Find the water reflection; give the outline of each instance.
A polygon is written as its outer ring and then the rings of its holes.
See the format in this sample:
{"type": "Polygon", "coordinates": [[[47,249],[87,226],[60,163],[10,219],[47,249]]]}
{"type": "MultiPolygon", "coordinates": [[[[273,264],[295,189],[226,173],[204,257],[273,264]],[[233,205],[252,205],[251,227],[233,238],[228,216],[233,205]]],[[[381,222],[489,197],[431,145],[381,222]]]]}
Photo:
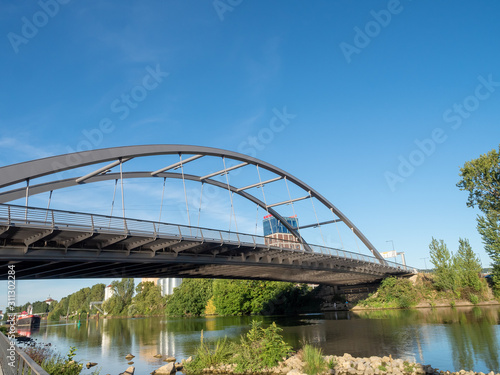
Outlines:
{"type": "Polygon", "coordinates": [[[313,343],[323,348],[325,354],[341,355],[349,353],[355,356],[387,355],[416,361],[446,370],[472,369],[484,372],[494,371],[499,372],[499,331],[499,308],[476,308],[471,309],[435,309],[392,311],[375,311],[358,313],[346,312],[333,312],[326,314],[313,314],[296,317],[218,317],[179,319],[155,318],[133,319],[107,319],[82,321],[80,327],[76,322],[42,325],[38,332],[32,332],[33,337],[56,345],[63,355],[70,346],[77,346],[78,360],[99,362],[103,373],[114,373],[127,367],[124,357],[129,352],[135,355],[134,364],[137,373],[148,373],[163,364],[154,354],[175,355],[179,360],[194,354],[200,338],[200,331],[204,330],[204,337],[209,340],[226,337],[235,340],[249,329],[252,319],[262,320],[265,325],[274,321],[283,328],[284,339],[297,349],[303,341],[313,343]]]}
{"type": "MultiPolygon", "coordinates": [[[[453,369],[458,370],[462,369],[469,370],[477,369],[478,367],[499,372],[500,367],[499,356],[499,332],[500,312],[499,308],[484,308],[475,307],[471,308],[429,309],[406,311],[373,311],[360,313],[359,317],[363,319],[387,319],[393,322],[407,327],[409,332],[414,334],[414,340],[417,345],[419,362],[425,362],[422,342],[428,343],[435,339],[437,332],[443,332],[442,344],[448,344],[453,369]]],[[[437,352],[442,355],[443,350],[437,352]]]]}

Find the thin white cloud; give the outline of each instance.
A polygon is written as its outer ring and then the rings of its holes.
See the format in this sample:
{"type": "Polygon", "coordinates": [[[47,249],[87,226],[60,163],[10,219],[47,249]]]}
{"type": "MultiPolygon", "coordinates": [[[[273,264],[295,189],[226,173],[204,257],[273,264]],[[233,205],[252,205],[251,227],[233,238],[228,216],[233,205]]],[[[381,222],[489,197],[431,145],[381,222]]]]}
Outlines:
{"type": "Polygon", "coordinates": [[[35,159],[47,157],[55,155],[53,153],[48,151],[44,148],[34,146],[26,142],[23,142],[15,138],[11,137],[0,137],[0,149],[3,154],[8,150],[10,150],[23,155],[22,159],[35,159]]]}

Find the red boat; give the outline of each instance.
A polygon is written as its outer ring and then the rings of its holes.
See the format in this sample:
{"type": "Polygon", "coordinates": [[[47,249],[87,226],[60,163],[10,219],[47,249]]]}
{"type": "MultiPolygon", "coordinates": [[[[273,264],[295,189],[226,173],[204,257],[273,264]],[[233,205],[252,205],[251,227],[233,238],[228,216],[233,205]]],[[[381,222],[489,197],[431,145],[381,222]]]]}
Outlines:
{"type": "Polygon", "coordinates": [[[24,311],[17,317],[17,320],[16,325],[19,327],[39,327],[41,318],[37,315],[32,314],[32,308],[31,304],[28,308],[28,312],[24,311]]]}

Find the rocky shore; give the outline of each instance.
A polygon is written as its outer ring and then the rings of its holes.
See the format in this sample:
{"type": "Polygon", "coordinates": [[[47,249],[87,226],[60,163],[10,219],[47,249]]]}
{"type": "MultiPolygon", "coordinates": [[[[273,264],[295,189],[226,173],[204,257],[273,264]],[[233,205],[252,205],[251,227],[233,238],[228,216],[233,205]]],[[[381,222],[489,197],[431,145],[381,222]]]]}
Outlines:
{"type": "MultiPolygon", "coordinates": [[[[455,372],[441,370],[428,365],[424,365],[407,361],[402,359],[393,359],[392,356],[360,358],[352,357],[349,353],[342,356],[324,356],[325,363],[331,364],[330,368],[321,374],[346,375],[383,375],[387,374],[396,375],[500,375],[500,374],[493,371],[487,373],[463,370],[455,372]]],[[[258,373],[264,375],[307,375],[304,371],[306,364],[302,359],[300,354],[296,354],[285,360],[275,367],[258,373]]],[[[191,357],[184,361],[175,363],[175,358],[168,357],[164,360],[169,363],[152,372],[153,375],[174,375],[178,371],[182,371],[185,363],[191,361],[191,357]]],[[[236,364],[227,364],[208,368],[203,371],[204,374],[235,374],[236,364]]],[[[136,369],[132,366],[119,375],[134,375],[136,369]]],[[[245,373],[250,375],[253,373],[245,373]]]]}
{"type": "MultiPolygon", "coordinates": [[[[347,375],[380,375],[384,374],[401,375],[500,375],[492,371],[486,374],[481,372],[468,371],[462,370],[457,372],[445,371],[435,368],[430,365],[424,365],[403,360],[404,359],[394,359],[390,356],[380,357],[373,356],[368,358],[357,358],[345,353],[343,356],[324,356],[325,362],[333,364],[333,368],[326,371],[322,374],[347,375]]],[[[269,375],[306,375],[304,372],[305,362],[303,362],[299,353],[285,360],[275,367],[259,373],[269,375]]],[[[203,374],[234,374],[235,364],[228,364],[205,369],[203,374]]],[[[167,372],[153,372],[153,374],[164,374],[167,372]]],[[[171,365],[170,369],[173,371],[175,367],[171,365]]],[[[178,371],[181,368],[177,367],[178,371]]],[[[170,373],[175,375],[175,372],[170,373]]]]}

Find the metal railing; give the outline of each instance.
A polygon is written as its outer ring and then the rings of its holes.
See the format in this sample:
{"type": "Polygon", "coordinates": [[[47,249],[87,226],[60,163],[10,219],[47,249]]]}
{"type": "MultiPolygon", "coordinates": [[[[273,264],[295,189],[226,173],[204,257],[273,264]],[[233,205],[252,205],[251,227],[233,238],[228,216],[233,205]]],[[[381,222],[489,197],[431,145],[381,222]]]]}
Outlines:
{"type": "Polygon", "coordinates": [[[4,375],[50,375],[36,363],[21,349],[16,346],[15,343],[10,341],[4,334],[0,332],[0,368],[4,375]]]}
{"type": "MultiPolygon", "coordinates": [[[[257,247],[268,247],[290,252],[305,253],[304,245],[297,242],[289,242],[279,239],[280,246],[268,244],[269,238],[262,236],[205,228],[196,227],[153,221],[95,214],[21,206],[17,205],[0,204],[0,226],[8,226],[25,227],[45,229],[82,231],[99,233],[122,234],[155,238],[179,239],[206,242],[217,242],[223,244],[233,244],[257,247]]],[[[377,258],[340,249],[317,245],[308,245],[316,253],[332,257],[336,257],[348,260],[371,263],[403,271],[414,272],[413,268],[398,263],[387,261],[382,262],[377,258]]]]}

